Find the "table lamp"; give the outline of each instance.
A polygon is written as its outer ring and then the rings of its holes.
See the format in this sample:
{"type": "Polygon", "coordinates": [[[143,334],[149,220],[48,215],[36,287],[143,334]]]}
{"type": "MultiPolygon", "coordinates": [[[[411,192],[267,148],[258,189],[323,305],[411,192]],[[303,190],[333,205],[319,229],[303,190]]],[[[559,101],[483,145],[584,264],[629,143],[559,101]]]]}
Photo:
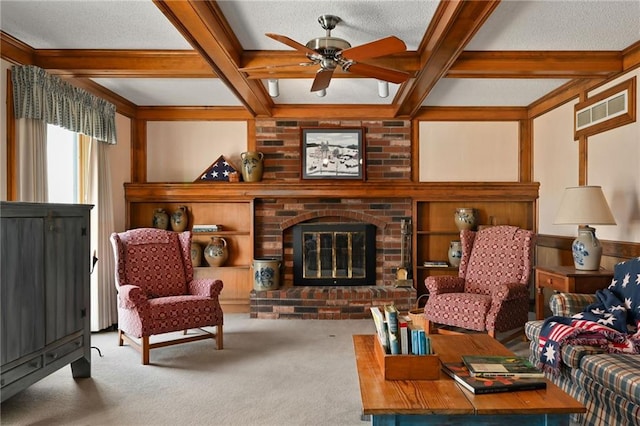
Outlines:
{"type": "Polygon", "coordinates": [[[575,269],[591,271],[599,269],[602,252],[602,247],[595,234],[595,229],[588,225],[616,225],[615,220],[600,186],[580,186],[566,188],[557,213],[554,224],[579,224],[578,237],[572,242],[572,247],[575,269]]]}

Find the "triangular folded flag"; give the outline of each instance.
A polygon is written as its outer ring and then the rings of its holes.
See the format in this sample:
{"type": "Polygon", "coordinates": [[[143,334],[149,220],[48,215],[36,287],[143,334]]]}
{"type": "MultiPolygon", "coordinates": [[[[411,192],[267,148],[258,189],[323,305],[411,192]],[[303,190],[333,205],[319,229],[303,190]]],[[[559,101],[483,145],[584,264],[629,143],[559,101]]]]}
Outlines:
{"type": "Polygon", "coordinates": [[[229,175],[237,171],[235,167],[221,155],[221,156],[204,171],[196,181],[229,181],[229,175]]]}

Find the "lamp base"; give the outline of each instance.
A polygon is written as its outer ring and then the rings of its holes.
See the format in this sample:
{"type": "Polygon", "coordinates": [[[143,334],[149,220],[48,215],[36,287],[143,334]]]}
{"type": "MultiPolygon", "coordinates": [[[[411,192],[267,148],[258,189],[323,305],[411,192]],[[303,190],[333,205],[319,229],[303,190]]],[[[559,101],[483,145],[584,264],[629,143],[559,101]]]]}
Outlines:
{"type": "Polygon", "coordinates": [[[578,237],[573,241],[572,248],[575,270],[581,270],[592,271],[600,269],[600,264],[602,253],[602,247],[595,234],[595,228],[587,226],[580,226],[578,230],[578,237]]]}

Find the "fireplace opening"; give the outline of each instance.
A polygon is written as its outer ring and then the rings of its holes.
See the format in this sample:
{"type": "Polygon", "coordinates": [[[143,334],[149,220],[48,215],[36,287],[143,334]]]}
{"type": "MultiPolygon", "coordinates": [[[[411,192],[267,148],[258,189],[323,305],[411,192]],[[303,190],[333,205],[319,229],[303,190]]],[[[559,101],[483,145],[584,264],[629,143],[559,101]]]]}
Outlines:
{"type": "Polygon", "coordinates": [[[362,223],[316,223],[312,224],[300,224],[293,227],[293,252],[294,286],[324,286],[375,285],[376,249],[375,245],[376,229],[374,225],[362,223]]]}

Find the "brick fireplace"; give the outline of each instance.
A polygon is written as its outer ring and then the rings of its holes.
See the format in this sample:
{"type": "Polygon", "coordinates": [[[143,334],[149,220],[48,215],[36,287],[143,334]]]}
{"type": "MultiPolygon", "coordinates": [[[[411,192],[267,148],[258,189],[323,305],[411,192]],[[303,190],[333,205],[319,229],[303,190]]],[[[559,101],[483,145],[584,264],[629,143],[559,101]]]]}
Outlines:
{"type": "MultiPolygon", "coordinates": [[[[402,311],[412,308],[416,294],[413,288],[395,288],[396,269],[401,262],[401,220],[411,218],[412,208],[411,199],[400,196],[396,198],[369,198],[355,181],[337,181],[341,187],[353,187],[354,196],[348,199],[335,199],[329,194],[325,197],[293,198],[279,197],[271,199],[262,198],[255,203],[255,256],[283,259],[282,281],[280,290],[252,292],[250,312],[252,318],[293,318],[326,319],[369,318],[369,307],[393,303],[402,311]],[[316,287],[294,286],[293,259],[293,229],[295,225],[324,222],[372,224],[375,228],[375,281],[365,286],[332,286],[316,287]]],[[[400,120],[386,121],[324,120],[286,121],[256,119],[256,148],[265,154],[265,166],[263,181],[300,182],[300,137],[302,128],[317,127],[363,127],[364,133],[366,175],[368,181],[410,181],[411,167],[410,121],[400,120]]]]}

